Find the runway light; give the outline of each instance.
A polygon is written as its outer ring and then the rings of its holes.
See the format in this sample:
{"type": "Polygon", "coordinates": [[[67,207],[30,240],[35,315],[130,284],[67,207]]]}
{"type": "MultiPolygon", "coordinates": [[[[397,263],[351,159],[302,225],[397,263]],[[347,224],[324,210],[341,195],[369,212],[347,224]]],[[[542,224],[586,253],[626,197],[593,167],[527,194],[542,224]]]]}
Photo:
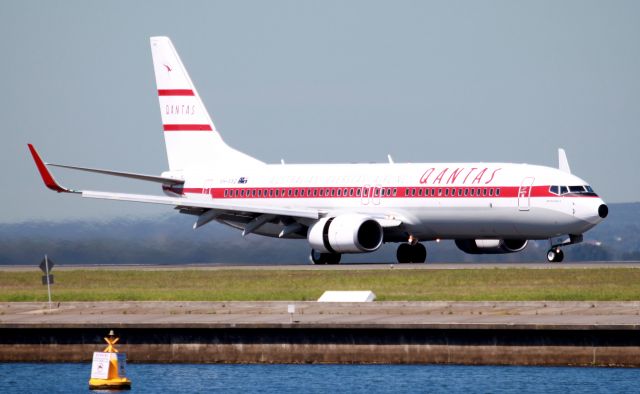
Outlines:
{"type": "Polygon", "coordinates": [[[436,243],[440,243],[441,240],[438,238],[437,240],[436,238],[436,243]]]}

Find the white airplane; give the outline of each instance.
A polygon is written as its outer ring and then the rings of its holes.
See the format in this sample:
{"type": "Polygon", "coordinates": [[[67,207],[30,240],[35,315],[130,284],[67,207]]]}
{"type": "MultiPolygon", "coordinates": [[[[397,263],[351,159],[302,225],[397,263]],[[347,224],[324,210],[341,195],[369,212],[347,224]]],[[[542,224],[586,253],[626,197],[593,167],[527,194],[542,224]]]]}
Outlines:
{"type": "Polygon", "coordinates": [[[151,37],[151,46],[169,168],[159,176],[45,163],[30,143],[29,149],[46,186],[58,192],[79,194],[83,197],[170,205],[183,213],[195,216],[194,230],[214,220],[242,230],[243,236],[252,233],[272,237],[306,239],[311,247],[311,261],[316,264],[338,264],[343,253],[367,253],[376,251],[383,243],[398,242],[397,257],[399,263],[426,262],[426,248],[421,242],[451,238],[462,251],[473,254],[494,254],[518,252],[525,248],[529,240],[550,240],[547,260],[559,263],[563,258],[562,246],[582,242],[582,234],[602,221],[608,215],[608,208],[585,181],[572,174],[564,151],[559,148],[559,168],[522,164],[494,163],[430,163],[402,164],[392,162],[377,164],[283,164],[266,164],[226,145],[215,127],[170,39],[166,37],[151,37]],[[46,166],[60,167],[159,183],[165,195],[144,195],[67,189],[55,180],[46,166]]]}

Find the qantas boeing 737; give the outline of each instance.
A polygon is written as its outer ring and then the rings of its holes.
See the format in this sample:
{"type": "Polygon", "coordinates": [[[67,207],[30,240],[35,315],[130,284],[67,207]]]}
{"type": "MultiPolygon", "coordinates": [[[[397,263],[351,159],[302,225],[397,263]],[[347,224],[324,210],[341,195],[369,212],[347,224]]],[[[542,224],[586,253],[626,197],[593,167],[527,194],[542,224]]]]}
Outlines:
{"type": "Polygon", "coordinates": [[[572,174],[564,151],[559,149],[559,168],[522,164],[494,163],[434,163],[402,164],[393,162],[377,164],[267,164],[227,146],[215,127],[170,39],[166,37],[151,37],[151,47],[169,168],[159,176],[45,163],[30,143],[29,148],[39,172],[48,188],[58,192],[77,194],[83,197],[170,205],[182,213],[195,216],[194,230],[214,220],[242,230],[243,236],[252,233],[271,237],[306,239],[311,247],[311,261],[316,264],[338,264],[343,253],[368,253],[376,251],[384,243],[398,243],[397,258],[399,263],[425,262],[427,252],[422,242],[451,238],[462,251],[474,254],[517,253],[526,247],[528,240],[549,240],[548,262],[560,262],[563,258],[561,247],[582,241],[582,234],[601,222],[608,215],[608,208],[587,182],[572,174]],[[147,195],[77,190],[62,187],[53,177],[47,166],[66,168],[159,183],[165,195],[147,195]]]}

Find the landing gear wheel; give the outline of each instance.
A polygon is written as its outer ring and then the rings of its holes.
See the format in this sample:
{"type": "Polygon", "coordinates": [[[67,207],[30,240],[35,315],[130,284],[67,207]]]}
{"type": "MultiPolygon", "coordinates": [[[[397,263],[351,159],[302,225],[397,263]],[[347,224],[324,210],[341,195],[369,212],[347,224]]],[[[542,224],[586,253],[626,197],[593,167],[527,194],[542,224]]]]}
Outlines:
{"type": "Polygon", "coordinates": [[[551,248],[547,253],[547,258],[549,262],[554,263],[558,263],[563,261],[564,255],[563,251],[561,249],[557,248],[551,248]]]}
{"type": "Polygon", "coordinates": [[[427,253],[425,246],[419,243],[412,245],[408,243],[403,243],[398,246],[397,253],[397,257],[398,263],[423,263],[426,261],[427,253]]]}
{"type": "Polygon", "coordinates": [[[419,243],[416,243],[416,244],[412,246],[412,257],[411,262],[416,263],[425,263],[427,256],[427,252],[426,248],[423,244],[419,243]]]}
{"type": "Polygon", "coordinates": [[[323,253],[319,252],[314,249],[312,249],[310,253],[310,259],[312,263],[316,265],[331,264],[339,264],[341,258],[341,254],[337,253],[323,253]]]}
{"type": "Polygon", "coordinates": [[[398,246],[398,247],[396,255],[398,263],[402,264],[411,262],[410,261],[411,251],[411,247],[409,243],[403,243],[398,246]]]}

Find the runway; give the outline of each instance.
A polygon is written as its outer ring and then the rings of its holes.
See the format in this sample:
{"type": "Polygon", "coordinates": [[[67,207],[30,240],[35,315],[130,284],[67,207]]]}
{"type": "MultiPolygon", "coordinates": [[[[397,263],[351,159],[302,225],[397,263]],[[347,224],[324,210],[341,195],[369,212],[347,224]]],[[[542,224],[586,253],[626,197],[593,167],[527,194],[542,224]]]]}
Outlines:
{"type": "MultiPolygon", "coordinates": [[[[162,270],[168,271],[189,269],[194,270],[324,270],[444,270],[467,269],[582,269],[607,268],[640,268],[640,261],[594,261],[592,262],[568,262],[558,263],[536,262],[514,263],[469,263],[465,262],[453,263],[434,263],[412,264],[384,263],[347,263],[335,265],[313,265],[309,263],[283,264],[284,263],[262,264],[258,265],[250,263],[211,263],[167,264],[59,264],[55,266],[55,271],[68,270],[162,270]]],[[[35,265],[0,265],[0,271],[30,271],[39,268],[35,265]]]]}

